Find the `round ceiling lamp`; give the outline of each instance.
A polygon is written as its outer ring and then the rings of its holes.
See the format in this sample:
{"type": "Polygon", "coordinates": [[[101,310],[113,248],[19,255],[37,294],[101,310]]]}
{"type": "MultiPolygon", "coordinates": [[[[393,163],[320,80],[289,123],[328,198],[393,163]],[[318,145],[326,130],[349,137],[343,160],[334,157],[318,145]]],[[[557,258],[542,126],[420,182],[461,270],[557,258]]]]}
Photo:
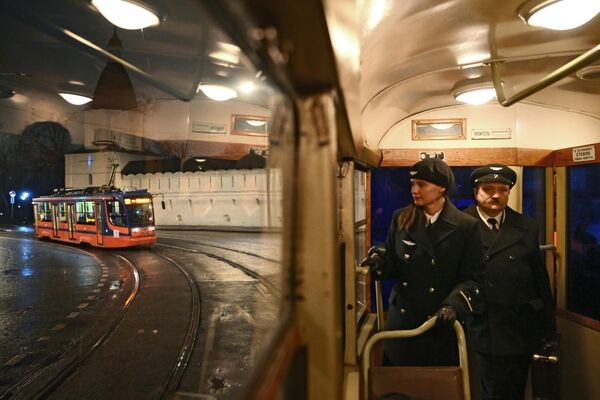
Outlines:
{"type": "Polygon", "coordinates": [[[452,90],[452,94],[457,101],[468,104],[477,105],[486,103],[496,98],[496,92],[493,84],[490,80],[472,79],[474,80],[469,80],[458,83],[452,90]]]}
{"type": "Polygon", "coordinates": [[[63,91],[58,93],[64,100],[73,105],[83,105],[88,103],[92,101],[92,98],[88,96],[79,93],[67,92],[63,91]]]}
{"type": "Polygon", "coordinates": [[[531,0],[524,3],[520,8],[518,12],[519,17],[525,22],[530,25],[555,30],[567,30],[576,28],[586,23],[596,16],[600,11],[600,2],[592,0],[531,0]]]}
{"type": "Polygon", "coordinates": [[[199,90],[201,91],[209,98],[216,101],[226,101],[237,97],[237,91],[234,89],[227,86],[214,84],[199,84],[199,90]]]}
{"type": "Polygon", "coordinates": [[[155,4],[149,4],[148,1],[134,0],[91,0],[91,4],[110,22],[114,25],[123,29],[132,30],[143,29],[152,26],[156,26],[166,19],[166,12],[155,4]]]}

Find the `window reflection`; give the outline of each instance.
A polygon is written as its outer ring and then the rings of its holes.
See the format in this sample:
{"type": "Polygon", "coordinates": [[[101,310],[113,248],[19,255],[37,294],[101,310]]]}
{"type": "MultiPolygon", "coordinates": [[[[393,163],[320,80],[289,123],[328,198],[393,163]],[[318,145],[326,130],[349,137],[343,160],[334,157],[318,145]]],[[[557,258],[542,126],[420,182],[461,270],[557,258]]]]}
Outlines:
{"type": "Polygon", "coordinates": [[[568,212],[567,210],[568,232],[567,255],[567,309],[590,318],[600,320],[600,254],[598,243],[600,236],[600,187],[597,183],[597,177],[600,173],[600,164],[569,166],[567,174],[568,189],[567,194],[568,212]]]}
{"type": "Polygon", "coordinates": [[[545,167],[523,167],[522,182],[522,202],[523,214],[527,215],[537,220],[540,230],[540,236],[539,240],[540,244],[545,244],[546,210],[546,196],[545,173],[545,167]]]}

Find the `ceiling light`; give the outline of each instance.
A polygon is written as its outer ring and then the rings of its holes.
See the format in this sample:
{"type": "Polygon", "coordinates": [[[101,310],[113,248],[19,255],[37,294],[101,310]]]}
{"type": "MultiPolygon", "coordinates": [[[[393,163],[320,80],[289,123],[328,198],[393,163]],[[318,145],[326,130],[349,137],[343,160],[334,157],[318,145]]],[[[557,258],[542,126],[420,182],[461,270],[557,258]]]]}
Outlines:
{"type": "Polygon", "coordinates": [[[518,13],[519,17],[529,25],[556,30],[567,30],[576,28],[586,23],[596,16],[600,11],[600,2],[592,0],[530,0],[523,4],[520,8],[518,13]]]}
{"type": "Polygon", "coordinates": [[[461,82],[453,88],[452,93],[455,99],[460,102],[473,105],[477,105],[486,103],[496,98],[496,92],[492,82],[490,81],[478,79],[474,79],[461,82]]]}
{"type": "Polygon", "coordinates": [[[213,100],[218,101],[225,101],[237,97],[237,91],[229,87],[221,85],[211,84],[200,84],[199,89],[208,97],[213,100]]]}
{"type": "Polygon", "coordinates": [[[92,101],[92,97],[88,94],[89,92],[86,88],[85,84],[79,81],[71,81],[67,82],[58,84],[58,93],[64,100],[73,105],[83,105],[88,103],[92,101]]]}
{"type": "Polygon", "coordinates": [[[83,105],[88,103],[92,101],[92,100],[93,99],[88,96],[80,94],[67,92],[59,92],[58,94],[65,100],[71,104],[76,105],[83,105]]]}
{"type": "Polygon", "coordinates": [[[254,82],[250,81],[243,82],[245,83],[240,84],[239,89],[244,93],[251,93],[255,90],[255,86],[254,82]]]}
{"type": "Polygon", "coordinates": [[[155,5],[150,5],[147,1],[135,0],[91,0],[92,5],[109,21],[113,24],[123,29],[132,30],[142,29],[151,26],[159,25],[161,21],[166,19],[166,12],[155,5]]]}

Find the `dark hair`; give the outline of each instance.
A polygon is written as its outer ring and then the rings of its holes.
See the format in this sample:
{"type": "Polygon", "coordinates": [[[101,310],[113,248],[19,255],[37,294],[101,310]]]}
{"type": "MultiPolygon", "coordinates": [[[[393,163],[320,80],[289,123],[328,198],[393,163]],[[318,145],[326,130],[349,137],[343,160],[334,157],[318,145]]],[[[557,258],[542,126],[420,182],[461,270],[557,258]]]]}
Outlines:
{"type": "Polygon", "coordinates": [[[421,208],[412,203],[403,209],[398,216],[398,220],[397,221],[399,230],[410,230],[418,220],[424,220],[423,212],[421,208]]]}

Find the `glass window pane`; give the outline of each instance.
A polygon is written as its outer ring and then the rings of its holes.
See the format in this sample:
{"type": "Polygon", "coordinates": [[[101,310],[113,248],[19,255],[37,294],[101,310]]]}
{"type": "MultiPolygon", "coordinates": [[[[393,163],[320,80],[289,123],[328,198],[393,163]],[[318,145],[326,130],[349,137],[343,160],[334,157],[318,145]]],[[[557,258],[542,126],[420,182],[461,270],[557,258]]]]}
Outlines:
{"type": "MultiPolygon", "coordinates": [[[[354,220],[355,222],[355,259],[357,264],[365,258],[367,245],[366,240],[366,187],[367,173],[359,170],[355,170],[354,175],[355,214],[354,220]]],[[[366,308],[367,300],[367,288],[366,284],[367,276],[360,274],[356,274],[356,303],[357,319],[358,321],[366,308]]]]}
{"type": "Polygon", "coordinates": [[[598,244],[600,237],[600,187],[597,183],[597,178],[600,174],[600,164],[591,164],[574,166],[567,169],[568,178],[567,205],[568,236],[567,247],[567,310],[595,319],[600,319],[600,255],[598,244]]]}
{"type": "MultiPolygon", "coordinates": [[[[69,221],[70,234],[90,227],[99,222],[135,228],[143,220],[154,219],[160,241],[190,240],[190,246],[209,246],[214,258],[198,254],[184,263],[202,290],[216,286],[212,275],[217,269],[219,283],[236,293],[233,297],[223,290],[219,294],[224,305],[240,300],[234,311],[204,310],[200,335],[206,336],[215,323],[210,316],[223,316],[239,330],[219,336],[230,343],[231,357],[207,353],[203,382],[186,380],[185,392],[209,393],[209,384],[227,362],[237,365],[219,392],[219,397],[242,398],[244,380],[272,355],[272,343],[289,319],[292,302],[292,231],[289,223],[296,207],[294,198],[297,156],[294,107],[288,96],[275,84],[266,64],[256,67],[257,53],[248,54],[218,23],[228,17],[215,18],[204,2],[170,2],[168,24],[141,31],[113,30],[112,24],[84,24],[79,22],[99,19],[96,10],[80,2],[70,2],[75,8],[62,10],[60,16],[44,2],[37,2],[26,11],[48,25],[46,30],[28,29],[26,36],[15,38],[25,54],[29,44],[52,43],[52,51],[42,53],[36,44],[24,62],[37,68],[34,76],[45,76],[56,64],[72,66],[64,82],[76,75],[80,89],[96,97],[92,105],[78,108],[65,104],[56,94],[56,84],[48,85],[48,80],[21,104],[1,103],[0,109],[9,116],[19,115],[14,124],[6,125],[0,137],[7,167],[5,183],[11,181],[19,194],[24,187],[42,197],[57,188],[85,188],[92,185],[130,189],[147,189],[154,197],[155,208],[147,204],[125,204],[112,201],[100,205],[109,213],[104,220],[94,213],[102,208],[92,202],[78,202],[59,209],[60,221],[69,221]],[[94,90],[109,80],[120,88],[121,79],[100,80],[101,72],[109,63],[94,50],[116,42],[117,35],[124,50],[118,52],[133,84],[133,103],[124,106],[119,95],[100,99],[100,93],[122,93],[118,90],[94,90]],[[228,100],[205,89],[218,83],[225,92],[237,96],[228,100]],[[67,28],[93,46],[62,37],[67,28]],[[260,279],[244,275],[245,269],[254,272],[260,279]],[[231,259],[231,266],[217,259],[231,259]]],[[[15,207],[15,221],[27,220],[20,210],[30,209],[27,221],[33,221],[33,207],[15,207]]],[[[250,31],[251,19],[231,29],[241,38],[250,31]]],[[[43,205],[38,212],[48,219],[50,208],[43,205]]],[[[28,15],[23,15],[16,24],[28,23],[28,15]]],[[[190,369],[198,367],[201,362],[188,364],[190,369]]],[[[104,229],[94,230],[100,236],[104,229]]]]}
{"type": "Polygon", "coordinates": [[[545,244],[546,208],[546,196],[545,173],[545,167],[524,167],[522,177],[522,202],[523,214],[530,216],[538,221],[540,230],[540,235],[539,242],[545,244]]]}

